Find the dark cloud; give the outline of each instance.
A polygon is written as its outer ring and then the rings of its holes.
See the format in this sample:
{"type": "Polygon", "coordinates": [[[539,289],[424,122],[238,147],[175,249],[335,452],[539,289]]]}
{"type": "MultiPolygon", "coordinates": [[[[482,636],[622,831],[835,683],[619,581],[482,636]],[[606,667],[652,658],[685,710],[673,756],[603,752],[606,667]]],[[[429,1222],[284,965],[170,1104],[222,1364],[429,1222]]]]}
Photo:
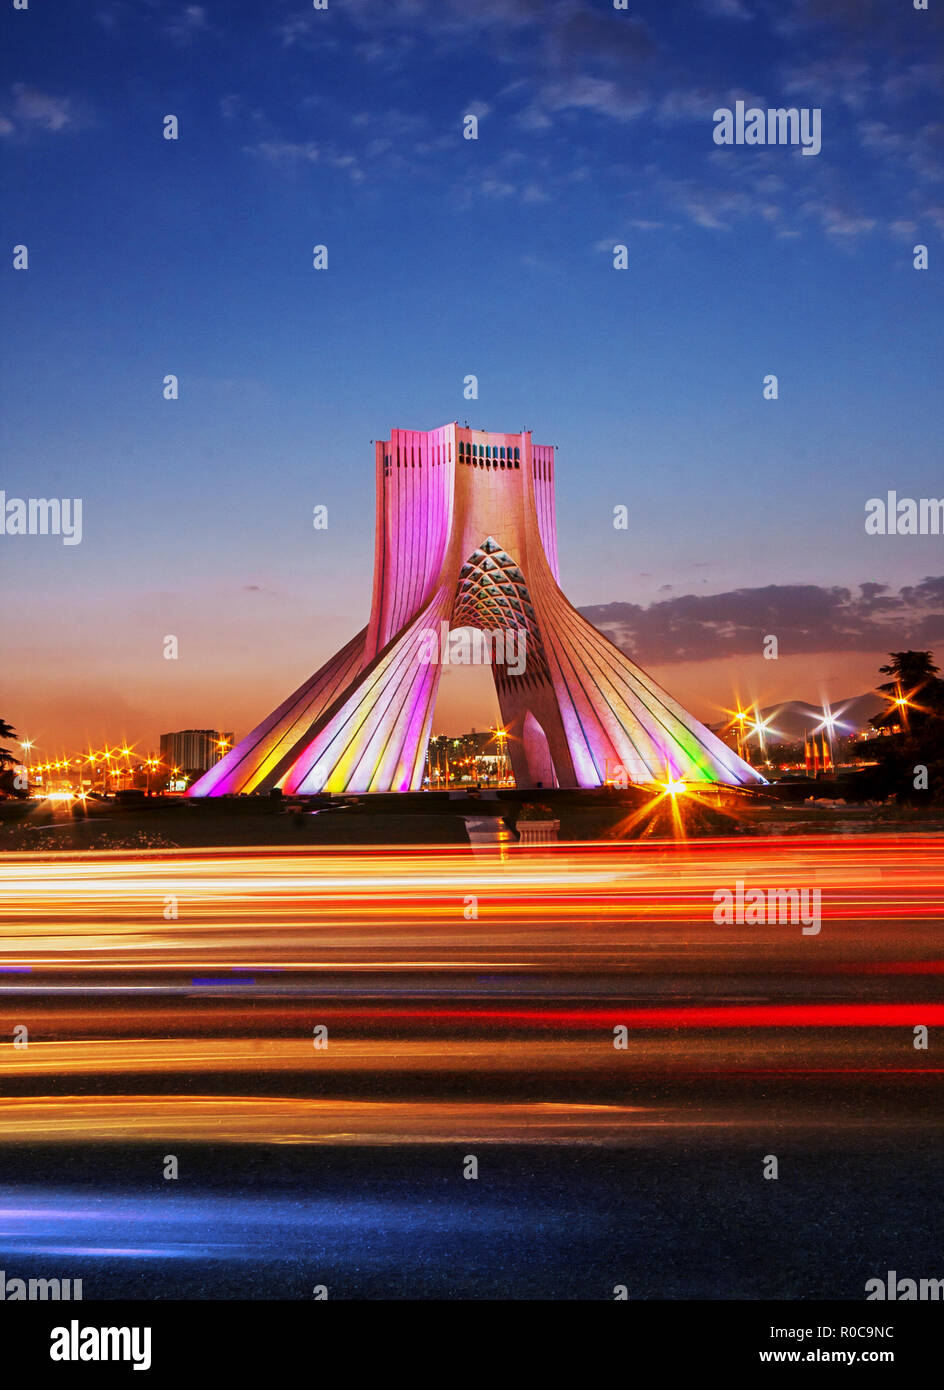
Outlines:
{"type": "Polygon", "coordinates": [[[874,30],[881,18],[884,7],[882,0],[799,0],[792,7],[797,18],[810,23],[829,24],[844,28],[848,27],[874,30]]]}
{"type": "Polygon", "coordinates": [[[581,612],[623,649],[647,663],[702,660],[757,652],[765,635],[776,634],[782,656],[827,651],[881,651],[913,646],[923,649],[944,641],[944,575],[893,592],[885,585],[867,581],[854,589],[808,585],[776,585],[703,596],[690,594],[651,603],[648,607],[619,602],[582,608],[581,612]]]}
{"type": "Polygon", "coordinates": [[[652,57],[656,52],[656,44],[644,23],[634,17],[622,18],[615,26],[610,15],[581,8],[572,12],[562,14],[549,33],[549,54],[562,67],[578,66],[583,71],[588,60],[619,66],[652,57]]]}

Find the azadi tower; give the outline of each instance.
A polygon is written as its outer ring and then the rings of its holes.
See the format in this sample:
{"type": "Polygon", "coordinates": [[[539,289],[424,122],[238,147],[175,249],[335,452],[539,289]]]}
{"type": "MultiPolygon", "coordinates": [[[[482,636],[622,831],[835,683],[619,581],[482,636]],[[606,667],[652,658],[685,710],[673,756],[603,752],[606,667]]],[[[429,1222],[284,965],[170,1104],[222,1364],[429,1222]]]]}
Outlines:
{"type": "Polygon", "coordinates": [[[518,787],[594,788],[609,782],[760,783],[763,779],[575,610],[560,588],[555,516],[553,447],[533,445],[530,434],[491,434],[450,424],[428,432],[397,430],[376,445],[376,534],[372,606],[368,625],[189,789],[197,797],[282,790],[287,794],[421,790],[441,667],[430,641],[457,628],[515,634],[526,659],[492,666],[513,771],[518,787]]]}

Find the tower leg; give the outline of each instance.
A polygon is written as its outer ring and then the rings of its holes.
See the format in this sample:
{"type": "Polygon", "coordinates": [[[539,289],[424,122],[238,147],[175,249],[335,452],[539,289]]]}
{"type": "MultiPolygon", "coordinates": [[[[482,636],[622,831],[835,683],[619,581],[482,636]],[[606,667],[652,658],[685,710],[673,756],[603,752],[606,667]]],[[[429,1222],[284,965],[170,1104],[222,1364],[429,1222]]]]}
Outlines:
{"type": "Polygon", "coordinates": [[[765,779],[692,715],[587,620],[569,603],[546,567],[537,566],[531,590],[567,744],[579,787],[603,785],[611,768],[633,782],[656,782],[671,779],[747,784],[762,783],[765,779]]]}
{"type": "Polygon", "coordinates": [[[366,635],[366,627],[232,749],[188,790],[191,797],[266,792],[277,785],[301,748],[305,746],[319,717],[350,684],[362,664],[366,635]]]}
{"type": "Polygon", "coordinates": [[[406,627],[393,639],[320,717],[307,744],[299,751],[283,783],[286,793],[395,791],[421,789],[434,704],[441,673],[438,648],[432,649],[431,638],[437,643],[454,601],[454,587],[444,585],[406,627]]]}
{"type": "Polygon", "coordinates": [[[497,684],[503,726],[508,732],[507,745],[517,788],[554,787],[575,788],[579,785],[570,753],[555,691],[548,682],[523,684],[520,678],[506,678],[497,684]]]}

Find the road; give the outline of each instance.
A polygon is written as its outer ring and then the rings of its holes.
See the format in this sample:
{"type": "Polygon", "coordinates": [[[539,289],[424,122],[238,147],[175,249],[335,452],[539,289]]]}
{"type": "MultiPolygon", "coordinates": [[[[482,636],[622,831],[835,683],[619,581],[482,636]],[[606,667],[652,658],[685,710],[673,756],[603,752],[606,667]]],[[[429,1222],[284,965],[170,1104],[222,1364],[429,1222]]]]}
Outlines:
{"type": "Polygon", "coordinates": [[[827,1296],[860,1273],[834,1250],[860,1224],[877,1262],[902,1270],[944,1232],[939,1198],[927,1196],[943,1138],[944,843],[940,836],[760,838],[623,845],[560,845],[533,851],[243,849],[6,856],[0,866],[0,1172],[7,1196],[0,1213],[0,1263],[80,1262],[106,1297],[123,1293],[157,1263],[184,1296],[236,1296],[302,1296],[312,1241],[346,1293],[391,1296],[594,1296],[639,1241],[648,1254],[642,1296],[729,1296],[746,1284],[772,1296],[827,1296]],[[724,1248],[746,1204],[762,1202],[750,1246],[778,1237],[796,1245],[788,1259],[755,1268],[743,1242],[702,1270],[704,1252],[724,1248]],[[794,920],[725,921],[759,887],[768,917],[778,910],[769,890],[806,890],[794,920]],[[120,1242],[126,1211],[148,1226],[144,1244],[120,1242]],[[181,1177],[167,1182],[160,1164],[177,1155],[181,1177]],[[774,1183],[762,1175],[769,1155],[784,1168],[774,1183]],[[391,1267],[414,1272],[392,1294],[391,1267]]]}

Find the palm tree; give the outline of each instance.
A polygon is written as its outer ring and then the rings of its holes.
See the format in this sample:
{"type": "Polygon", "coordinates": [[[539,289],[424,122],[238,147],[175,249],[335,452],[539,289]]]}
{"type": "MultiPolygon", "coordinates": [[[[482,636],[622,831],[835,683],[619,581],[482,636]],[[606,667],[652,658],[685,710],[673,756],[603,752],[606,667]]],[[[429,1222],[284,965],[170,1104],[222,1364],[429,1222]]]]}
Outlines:
{"type": "Polygon", "coordinates": [[[940,679],[931,651],[890,652],[890,661],[880,671],[892,679],[877,688],[889,702],[887,710],[870,718],[871,726],[887,736],[869,740],[868,751],[876,760],[875,774],[870,774],[873,793],[883,799],[893,793],[901,803],[944,805],[944,680],[940,679]],[[917,779],[919,770],[923,781],[920,785],[917,779]]]}
{"type": "MultiPolygon", "coordinates": [[[[11,796],[20,798],[28,796],[28,791],[21,786],[17,785],[18,779],[15,775],[13,769],[22,762],[20,754],[15,754],[5,748],[0,747],[0,798],[11,796]]],[[[16,738],[16,730],[5,720],[0,718],[0,738],[16,738]]]]}
{"type": "Polygon", "coordinates": [[[881,673],[891,676],[891,680],[876,688],[890,700],[890,708],[871,720],[873,727],[882,728],[897,724],[906,731],[920,728],[930,719],[944,715],[944,682],[939,677],[939,667],[934,663],[932,651],[912,651],[890,652],[891,662],[879,668],[881,673]]]}
{"type": "MultiPolygon", "coordinates": [[[[5,720],[0,717],[0,739],[7,738],[16,738],[16,730],[5,720]]],[[[6,749],[0,748],[0,766],[10,763],[17,763],[21,760],[18,756],[13,754],[6,749]]]]}

